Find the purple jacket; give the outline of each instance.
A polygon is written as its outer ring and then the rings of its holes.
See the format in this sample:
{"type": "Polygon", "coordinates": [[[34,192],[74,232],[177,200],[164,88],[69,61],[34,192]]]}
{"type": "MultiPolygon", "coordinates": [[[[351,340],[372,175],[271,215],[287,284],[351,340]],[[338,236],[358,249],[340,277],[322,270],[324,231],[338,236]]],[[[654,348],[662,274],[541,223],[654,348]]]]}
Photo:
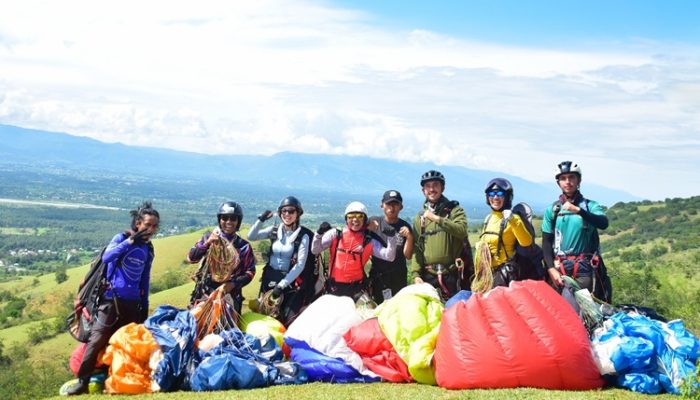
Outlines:
{"type": "Polygon", "coordinates": [[[153,260],[152,245],[149,243],[137,245],[128,243],[128,236],[124,233],[120,233],[114,236],[104,252],[102,260],[107,264],[107,276],[112,287],[105,292],[104,297],[111,300],[115,294],[118,299],[127,300],[140,300],[144,309],[148,309],[148,296],[150,284],[150,272],[153,260]]]}
{"type": "MultiPolygon", "coordinates": [[[[242,288],[246,285],[251,282],[255,275],[256,271],[255,260],[252,248],[249,242],[245,240],[238,235],[226,235],[223,231],[220,235],[232,242],[233,246],[239,251],[240,260],[240,264],[237,270],[228,281],[235,284],[234,293],[240,294],[242,288]]],[[[190,250],[188,257],[189,261],[193,263],[199,262],[206,254],[208,249],[205,244],[211,233],[206,233],[190,250]]],[[[206,284],[208,294],[214,291],[219,285],[210,280],[207,275],[206,284]]]]}

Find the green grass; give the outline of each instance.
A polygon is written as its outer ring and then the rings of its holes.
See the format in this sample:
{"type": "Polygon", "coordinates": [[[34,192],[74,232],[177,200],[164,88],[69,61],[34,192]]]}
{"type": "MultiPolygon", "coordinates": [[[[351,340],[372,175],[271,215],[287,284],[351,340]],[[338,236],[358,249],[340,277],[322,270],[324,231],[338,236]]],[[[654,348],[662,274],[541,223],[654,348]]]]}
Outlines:
{"type": "Polygon", "coordinates": [[[31,228],[4,227],[0,227],[0,234],[7,235],[37,235],[41,236],[56,231],[55,229],[45,227],[31,228]]]}
{"type": "Polygon", "coordinates": [[[0,339],[6,346],[10,346],[14,343],[19,343],[26,342],[28,338],[28,331],[32,328],[36,327],[45,321],[50,323],[54,322],[55,318],[51,318],[41,321],[34,321],[26,323],[21,325],[15,326],[5,329],[0,330],[0,339]]]}
{"type": "MultiPolygon", "coordinates": [[[[162,393],[137,396],[109,396],[110,399],[159,398],[192,400],[197,399],[270,399],[293,398],[297,400],[314,399],[390,399],[394,400],[407,399],[601,399],[624,399],[653,398],[624,390],[616,389],[582,392],[556,391],[524,388],[516,389],[452,391],[430,386],[414,384],[391,384],[387,383],[346,385],[314,383],[300,386],[281,386],[251,390],[195,393],[189,392],[162,393]]],[[[28,294],[36,306],[51,308],[53,303],[64,293],[74,294],[80,281],[87,271],[87,266],[68,269],[69,280],[57,286],[54,274],[40,276],[38,285],[32,285],[33,277],[28,277],[12,282],[0,283],[0,290],[10,290],[19,294],[28,294]]],[[[155,279],[171,268],[186,268],[193,273],[197,265],[182,266],[182,262],[188,250],[201,237],[202,231],[154,240],[156,255],[151,276],[155,279]]],[[[78,343],[65,333],[30,347],[30,358],[33,362],[63,371],[66,380],[71,378],[67,365],[70,354],[78,343]]],[[[151,311],[161,303],[183,308],[187,305],[194,282],[189,283],[150,295],[151,311]]],[[[37,321],[0,331],[0,338],[7,346],[26,340],[28,329],[41,322],[37,321]]],[[[257,277],[243,289],[247,300],[254,298],[259,290],[259,281],[262,265],[257,265],[257,277]]],[[[653,399],[677,398],[670,395],[656,395],[653,399]]],[[[104,399],[104,396],[82,396],[81,399],[104,399]]],[[[470,237],[475,244],[478,237],[470,237]]],[[[56,395],[55,399],[64,399],[56,395]]]]}
{"type": "MultiPolygon", "coordinates": [[[[643,395],[620,389],[610,389],[590,391],[557,391],[527,388],[509,389],[499,389],[449,390],[427,385],[382,383],[362,384],[336,384],[312,383],[303,385],[287,386],[275,386],[267,388],[247,390],[208,392],[181,392],[152,394],[133,396],[118,395],[109,397],[109,399],[134,399],[138,398],[184,400],[200,399],[205,400],[231,399],[244,400],[281,399],[308,400],[328,400],[355,399],[359,400],[378,399],[404,400],[433,399],[445,400],[452,399],[479,399],[483,400],[498,399],[579,399],[583,400],[606,399],[630,399],[651,398],[660,400],[678,397],[671,395],[643,395]]],[[[92,395],[94,396],[81,396],[81,399],[104,399],[104,396],[92,395]]],[[[57,396],[52,399],[63,399],[57,396]]]]}

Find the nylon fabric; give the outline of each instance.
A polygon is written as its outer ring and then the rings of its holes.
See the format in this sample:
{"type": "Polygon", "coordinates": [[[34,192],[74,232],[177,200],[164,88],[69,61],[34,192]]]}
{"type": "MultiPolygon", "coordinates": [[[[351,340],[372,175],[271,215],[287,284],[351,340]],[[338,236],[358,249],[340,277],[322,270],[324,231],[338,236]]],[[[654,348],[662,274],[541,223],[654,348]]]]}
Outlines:
{"type": "MultiPolygon", "coordinates": [[[[361,374],[374,378],[378,377],[363,365],[361,357],[349,348],[343,336],[351,327],[358,325],[364,320],[362,316],[357,310],[355,304],[351,298],[343,296],[324,295],[311,304],[288,328],[285,334],[285,341],[292,349],[292,360],[302,363],[295,356],[295,347],[303,343],[309,348],[329,357],[341,359],[344,363],[350,366],[361,374]]],[[[320,374],[309,373],[310,378],[320,374]]],[[[307,365],[301,364],[306,369],[307,365]]]]}
{"type": "Polygon", "coordinates": [[[443,307],[436,289],[428,283],[410,285],[398,292],[396,296],[380,305],[375,312],[381,330],[405,363],[412,378],[419,383],[434,385],[436,384],[434,369],[431,362],[440,325],[443,307]]]}
{"type": "Polygon", "coordinates": [[[498,287],[484,294],[474,294],[465,302],[457,302],[444,312],[435,352],[435,365],[437,382],[442,387],[454,389],[532,387],[562,390],[588,390],[602,387],[604,383],[593,359],[587,332],[581,321],[566,301],[544,282],[528,280],[510,283],[510,287],[498,287]]]}
{"type": "Polygon", "coordinates": [[[158,344],[163,355],[153,370],[152,378],[159,391],[169,391],[179,389],[187,371],[187,365],[191,359],[195,346],[197,325],[194,316],[186,310],[181,310],[169,305],[162,305],[157,308],[151,316],[145,322],[145,326],[151,333],[158,344]]]}
{"type": "Polygon", "coordinates": [[[406,364],[401,358],[381,330],[377,318],[371,318],[357,326],[353,327],[343,336],[350,348],[361,356],[364,365],[385,380],[398,383],[413,381],[406,364]]]}
{"type": "Polygon", "coordinates": [[[150,331],[142,324],[130,323],[116,331],[112,336],[102,361],[109,366],[109,376],[105,382],[106,392],[110,394],[130,394],[151,393],[153,390],[150,376],[152,371],[149,364],[152,353],[161,350],[150,331]]]}

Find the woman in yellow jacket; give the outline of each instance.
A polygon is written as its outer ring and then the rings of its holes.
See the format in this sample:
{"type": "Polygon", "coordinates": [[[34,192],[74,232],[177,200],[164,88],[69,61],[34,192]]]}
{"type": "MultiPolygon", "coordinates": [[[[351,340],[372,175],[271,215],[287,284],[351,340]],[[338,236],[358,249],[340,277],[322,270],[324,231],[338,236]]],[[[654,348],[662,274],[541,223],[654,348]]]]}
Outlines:
{"type": "Polygon", "coordinates": [[[491,207],[492,211],[485,219],[483,228],[477,248],[475,264],[476,272],[475,281],[471,288],[476,291],[484,291],[497,286],[507,286],[511,280],[519,280],[519,270],[516,257],[516,244],[529,247],[534,239],[519,215],[511,211],[513,195],[513,188],[511,183],[503,178],[494,178],[487,184],[485,189],[486,203],[491,207]]]}

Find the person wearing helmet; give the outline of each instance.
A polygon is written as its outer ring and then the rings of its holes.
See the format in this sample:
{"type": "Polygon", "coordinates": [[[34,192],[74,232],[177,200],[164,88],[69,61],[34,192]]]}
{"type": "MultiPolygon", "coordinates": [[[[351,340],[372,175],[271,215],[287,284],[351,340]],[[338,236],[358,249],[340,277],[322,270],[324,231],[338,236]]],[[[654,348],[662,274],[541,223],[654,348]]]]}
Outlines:
{"type": "Polygon", "coordinates": [[[274,216],[271,210],[264,210],[258,217],[248,234],[248,240],[255,241],[270,238],[271,244],[263,271],[258,299],[261,303],[264,294],[271,290],[271,296],[275,299],[282,297],[278,318],[287,327],[298,314],[303,306],[307,305],[309,300],[308,291],[312,286],[310,280],[313,274],[314,258],[309,256],[310,246],[313,235],[312,231],[300,225],[300,219],[304,211],[301,203],[295,196],[288,196],[281,201],[277,209],[277,215],[281,221],[280,225],[275,225],[262,229],[263,223],[274,216]]]}
{"type": "Polygon", "coordinates": [[[467,218],[463,209],[457,201],[451,201],[443,195],[445,187],[445,176],[438,171],[430,170],[423,174],[420,180],[422,191],[426,199],[421,210],[414,219],[413,224],[414,247],[415,261],[411,266],[410,276],[413,283],[430,283],[440,292],[444,299],[453,295],[466,285],[463,261],[471,265],[472,259],[471,254],[465,255],[463,249],[470,249],[467,237],[467,218]]]}
{"type": "Polygon", "coordinates": [[[490,265],[482,266],[478,259],[474,264],[478,267],[489,267],[493,273],[493,282],[492,287],[501,286],[507,286],[511,280],[520,280],[519,266],[516,257],[516,244],[523,246],[531,246],[533,239],[532,235],[519,215],[511,211],[514,192],[511,182],[503,178],[494,178],[488,182],[484,191],[487,205],[491,207],[491,213],[486,216],[477,249],[477,259],[481,258],[480,246],[487,246],[490,256],[490,265]]]}
{"type": "Polygon", "coordinates": [[[411,259],[413,251],[413,240],[412,229],[409,223],[399,217],[399,213],[403,209],[401,192],[394,190],[389,190],[384,193],[380,206],[385,216],[379,220],[378,224],[391,226],[396,233],[397,247],[395,259],[391,262],[377,257],[372,256],[372,266],[369,274],[371,294],[375,303],[379,304],[392,297],[407,284],[407,260],[411,259]]]}
{"type": "Polygon", "coordinates": [[[545,262],[551,282],[557,287],[563,287],[562,275],[568,275],[575,279],[581,288],[586,288],[598,298],[610,303],[612,295],[612,287],[600,254],[598,229],[607,229],[608,220],[603,207],[596,202],[585,198],[580,191],[582,176],[581,168],[576,162],[564,161],[556,165],[555,178],[562,193],[557,200],[545,210],[542,226],[543,237],[542,244],[545,262]]]}
{"type": "Polygon", "coordinates": [[[318,255],[329,248],[328,277],[326,281],[325,293],[334,295],[351,297],[356,301],[367,292],[367,277],[364,270],[365,265],[372,256],[393,262],[396,252],[396,235],[391,227],[385,227],[382,232],[388,237],[386,243],[382,243],[376,233],[380,231],[380,224],[375,222],[369,224],[366,205],[354,200],[346,208],[344,213],[346,225],[343,229],[332,229],[328,222],[322,222],[313,238],[311,250],[314,255],[318,255]]]}
{"type": "Polygon", "coordinates": [[[205,233],[202,237],[190,250],[187,257],[187,261],[192,264],[201,262],[202,266],[198,273],[198,280],[190,302],[190,306],[204,299],[216,290],[220,291],[224,294],[230,294],[235,312],[240,314],[243,301],[242,288],[251,282],[256,273],[255,260],[251,245],[237,234],[243,219],[243,209],[237,202],[227,201],[220,205],[217,214],[217,227],[211,232],[205,233]],[[206,257],[211,247],[221,242],[231,244],[237,253],[239,261],[232,271],[227,271],[225,277],[217,277],[206,264],[206,257]]]}
{"type": "Polygon", "coordinates": [[[149,301],[150,273],[154,255],[154,251],[151,239],[159,229],[160,219],[158,211],[153,208],[151,202],[143,202],[138,208],[130,211],[132,218],[131,229],[114,236],[102,254],[102,262],[106,264],[106,276],[110,277],[108,287],[98,300],[97,323],[93,324],[89,338],[77,373],[78,381],[67,388],[66,395],[79,395],[88,393],[90,380],[100,353],[107,347],[110,337],[120,328],[130,323],[143,323],[148,315],[149,301]]]}

